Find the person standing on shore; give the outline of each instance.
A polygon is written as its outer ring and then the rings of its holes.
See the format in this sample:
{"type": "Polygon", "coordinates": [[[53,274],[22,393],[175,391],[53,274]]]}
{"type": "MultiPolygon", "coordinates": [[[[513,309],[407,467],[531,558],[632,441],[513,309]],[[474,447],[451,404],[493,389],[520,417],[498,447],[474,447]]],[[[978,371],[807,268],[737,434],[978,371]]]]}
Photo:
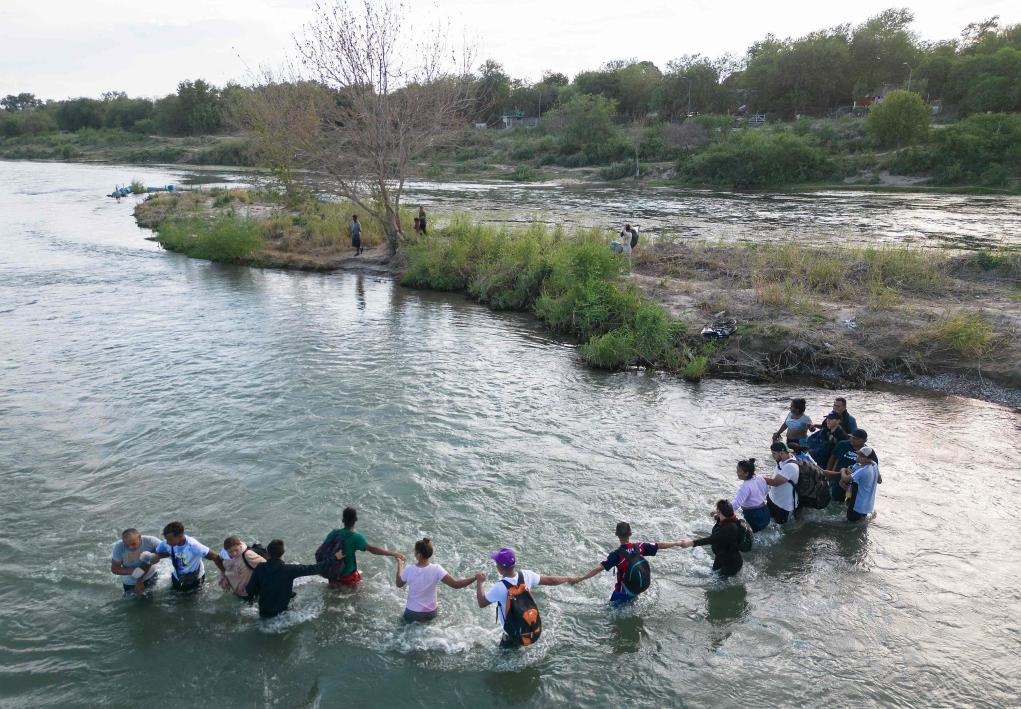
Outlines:
{"type": "Polygon", "coordinates": [[[110,572],[121,577],[125,594],[133,593],[138,597],[144,596],[146,590],[154,587],[158,577],[156,566],[160,560],[156,552],[161,542],[157,537],[140,534],[136,528],[128,528],[122,532],[121,539],[112,546],[110,572]]]}
{"type": "Polygon", "coordinates": [[[625,224],[624,230],[620,234],[620,241],[622,252],[627,262],[627,266],[626,275],[630,275],[632,266],[632,250],[633,252],[632,241],[637,241],[637,237],[632,231],[631,224],[625,224]]]}
{"type": "Polygon", "coordinates": [[[426,225],[427,221],[426,213],[424,207],[420,206],[419,209],[418,215],[420,234],[424,236],[427,235],[427,229],[426,225]]]}
{"type": "Polygon", "coordinates": [[[360,255],[363,251],[361,239],[361,226],[356,214],[352,216],[349,228],[352,244],[352,246],[355,250],[355,256],[360,255]]]}
{"type": "Polygon", "coordinates": [[[403,562],[404,558],[402,554],[368,544],[364,536],[353,530],[358,518],[356,508],[348,507],[343,510],[342,516],[343,528],[331,530],[316,553],[317,560],[326,564],[322,573],[328,579],[330,588],[348,587],[352,588],[357,587],[361,579],[361,575],[357,568],[356,551],[367,551],[373,555],[390,556],[403,562]]]}
{"type": "Polygon", "coordinates": [[[457,581],[443,567],[430,561],[434,552],[433,544],[427,536],[416,542],[414,548],[415,564],[406,568],[404,559],[397,559],[396,585],[399,589],[408,586],[408,595],[403,617],[404,622],[422,622],[434,620],[438,609],[437,592],[437,585],[441,582],[453,589],[463,589],[475,582],[480,576],[484,579],[484,573],[457,581]]]}

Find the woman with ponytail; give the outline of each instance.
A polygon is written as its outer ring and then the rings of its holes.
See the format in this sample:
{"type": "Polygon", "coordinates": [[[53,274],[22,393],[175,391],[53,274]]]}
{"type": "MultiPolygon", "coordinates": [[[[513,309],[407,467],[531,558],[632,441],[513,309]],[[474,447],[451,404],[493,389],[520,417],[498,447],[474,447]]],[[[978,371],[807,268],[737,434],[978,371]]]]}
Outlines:
{"type": "Polygon", "coordinates": [[[715,556],[712,569],[724,576],[732,576],[738,573],[744,564],[740,549],[742,534],[740,524],[734,513],[734,509],[730,502],[725,499],[719,499],[712,515],[716,520],[710,536],[694,540],[686,540],[680,543],[682,547],[710,545],[715,556]]]}
{"type": "Polygon", "coordinates": [[[738,461],[736,473],[738,478],[742,483],[732,502],[733,510],[740,510],[752,531],[757,532],[768,526],[771,516],[766,503],[768,491],[768,486],[763,478],[755,475],[755,458],[738,461]]]}
{"type": "Polygon", "coordinates": [[[398,557],[396,584],[398,588],[408,586],[408,597],[403,619],[407,622],[422,622],[434,619],[437,613],[437,584],[442,581],[447,586],[457,589],[465,588],[475,582],[476,577],[455,580],[440,564],[431,563],[434,549],[430,538],[426,537],[416,542],[414,548],[415,564],[406,568],[403,558],[398,557]]]}

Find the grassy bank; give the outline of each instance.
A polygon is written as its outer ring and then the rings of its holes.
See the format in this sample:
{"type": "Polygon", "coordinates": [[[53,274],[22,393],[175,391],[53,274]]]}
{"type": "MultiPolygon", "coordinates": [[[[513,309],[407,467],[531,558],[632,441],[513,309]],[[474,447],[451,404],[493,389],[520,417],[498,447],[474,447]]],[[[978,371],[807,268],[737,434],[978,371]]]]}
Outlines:
{"type": "Polygon", "coordinates": [[[610,252],[601,233],[583,231],[570,234],[536,225],[522,231],[478,225],[465,218],[456,219],[440,233],[410,244],[406,254],[407,264],[400,282],[410,287],[463,292],[495,309],[532,312],[556,332],[580,340],[583,360],[600,368],[615,369],[631,365],[647,365],[685,371],[694,378],[702,377],[698,367],[691,366],[698,355],[684,323],[670,319],[664,309],[641,293],[640,289],[620,277],[623,258],[610,252]]]}
{"type": "MultiPolygon", "coordinates": [[[[135,208],[135,217],[139,225],[157,230],[156,240],[166,249],[202,259],[241,264],[328,270],[352,255],[348,225],[351,214],[358,211],[346,202],[326,202],[310,197],[290,205],[285,194],[269,190],[231,189],[214,188],[210,190],[154,194],[135,208]]],[[[362,243],[367,250],[379,250],[385,242],[384,235],[377,225],[363,222],[362,243]]]]}

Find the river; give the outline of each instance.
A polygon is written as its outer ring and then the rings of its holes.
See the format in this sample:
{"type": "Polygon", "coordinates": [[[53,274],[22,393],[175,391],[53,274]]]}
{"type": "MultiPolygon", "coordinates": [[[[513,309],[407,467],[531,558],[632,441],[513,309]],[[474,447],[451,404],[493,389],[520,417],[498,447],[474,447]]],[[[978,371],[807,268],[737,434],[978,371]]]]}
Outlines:
{"type": "Polygon", "coordinates": [[[394,587],[392,559],[359,555],[364,581],[357,593],[332,593],[318,577],[300,580],[291,611],[269,622],[209,584],[196,595],[171,594],[167,568],[151,600],[124,599],[109,569],[109,548],[125,526],[156,535],[167,521],[181,519],[190,534],[216,548],[229,533],[263,541],[283,537],[291,561],[306,562],[346,505],[355,505],[368,542],[410,553],[415,539],[430,535],[439,561],[456,577],[494,571],[487,554],[501,545],[516,547],[525,567],[547,574],[584,573],[614,548],[613,524],[628,519],[641,539],[673,540],[708,532],[711,502],[735,491],[734,461],[751,455],[762,460],[790,395],[805,396],[813,418],[826,412],[834,392],[723,381],[690,384],[652,372],[603,373],[582,367],[575,348],[553,339],[528,317],[493,313],[458,297],[411,291],[365,275],[296,273],[223,266],[161,251],[133,223],[130,204],[101,196],[136,175],[151,183],[188,180],[179,170],[0,162],[0,705],[7,707],[82,706],[672,706],[1017,705],[1021,642],[1021,565],[1015,547],[1021,479],[1021,414],[980,401],[896,392],[846,392],[860,425],[869,430],[884,471],[875,520],[852,528],[835,509],[811,512],[788,529],[763,532],[736,580],[715,580],[707,550],[670,549],[653,558],[654,586],[627,612],[609,610],[610,576],[535,592],[547,628],[538,646],[514,654],[499,651],[492,608],[478,609],[472,590],[440,589],[440,618],[425,627],[399,624],[405,594],[394,587]]]}

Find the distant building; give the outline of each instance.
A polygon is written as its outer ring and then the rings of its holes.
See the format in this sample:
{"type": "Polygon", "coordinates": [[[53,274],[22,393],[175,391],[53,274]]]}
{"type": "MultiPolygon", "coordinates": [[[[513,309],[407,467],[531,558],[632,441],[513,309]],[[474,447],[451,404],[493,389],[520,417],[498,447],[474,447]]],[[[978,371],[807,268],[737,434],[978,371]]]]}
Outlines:
{"type": "Polygon", "coordinates": [[[510,111],[503,114],[502,118],[503,128],[507,129],[519,127],[536,127],[539,122],[538,117],[527,117],[524,111],[510,111]]]}

